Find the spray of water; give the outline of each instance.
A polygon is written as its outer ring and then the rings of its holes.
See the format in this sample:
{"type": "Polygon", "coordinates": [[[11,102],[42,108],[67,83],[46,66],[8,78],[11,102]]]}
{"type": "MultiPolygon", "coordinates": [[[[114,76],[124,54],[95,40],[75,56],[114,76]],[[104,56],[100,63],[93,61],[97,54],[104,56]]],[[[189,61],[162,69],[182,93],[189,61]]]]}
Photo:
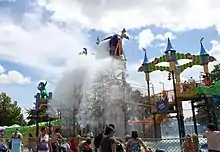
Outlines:
{"type": "Polygon", "coordinates": [[[124,135],[125,131],[125,123],[127,120],[128,116],[124,115],[129,111],[126,102],[131,102],[130,93],[123,84],[123,78],[122,80],[123,72],[122,68],[123,64],[122,61],[120,61],[110,58],[107,50],[107,46],[104,42],[99,48],[96,54],[96,57],[89,56],[85,56],[81,57],[77,60],[75,65],[72,70],[66,71],[62,78],[58,83],[53,95],[53,99],[50,104],[53,107],[61,111],[63,120],[62,124],[67,130],[69,126],[71,129],[74,124],[80,125],[82,127],[89,125],[93,128],[100,129],[107,123],[112,123],[116,125],[118,135],[124,135]]]}

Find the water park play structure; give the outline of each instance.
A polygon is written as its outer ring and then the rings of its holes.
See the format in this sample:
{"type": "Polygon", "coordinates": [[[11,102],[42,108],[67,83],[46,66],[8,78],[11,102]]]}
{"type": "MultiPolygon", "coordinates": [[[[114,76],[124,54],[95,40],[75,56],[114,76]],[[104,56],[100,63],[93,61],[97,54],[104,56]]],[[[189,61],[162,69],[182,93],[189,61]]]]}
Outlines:
{"type": "MultiPolygon", "coordinates": [[[[144,132],[145,136],[155,138],[161,138],[161,130],[160,126],[164,119],[173,118],[173,117],[177,118],[179,129],[180,137],[185,137],[184,120],[182,106],[182,101],[187,101],[191,100],[193,103],[201,101],[206,101],[211,104],[213,97],[217,97],[220,96],[219,90],[220,86],[220,82],[211,82],[209,78],[208,69],[208,63],[217,60],[211,56],[205,51],[201,40],[201,50],[199,55],[193,55],[189,53],[179,53],[175,50],[173,48],[169,39],[168,40],[167,48],[164,55],[159,58],[155,58],[151,63],[147,58],[147,53],[145,49],[144,60],[142,66],[137,70],[140,72],[144,72],[147,84],[148,90],[148,97],[149,101],[144,104],[144,108],[149,108],[151,114],[146,116],[145,120],[139,121],[131,122],[127,120],[125,115],[125,134],[127,134],[127,125],[134,123],[144,125],[144,132]],[[150,90],[150,73],[157,70],[170,72],[168,76],[169,80],[173,80],[174,88],[173,90],[164,90],[160,93],[155,95],[151,95],[150,90]],[[195,65],[199,65],[203,66],[204,71],[203,80],[203,84],[194,82],[180,82],[180,74],[186,69],[195,65]],[[191,61],[183,65],[179,65],[177,61],[181,59],[188,59],[191,61]],[[161,62],[169,62],[169,67],[161,66],[156,65],[161,62]],[[176,114],[176,116],[169,116],[170,112],[176,114]]],[[[27,140],[28,133],[39,135],[39,128],[42,124],[43,126],[48,125],[47,123],[38,123],[39,114],[39,110],[43,108],[47,109],[49,105],[48,104],[52,96],[51,92],[48,93],[46,89],[46,82],[40,82],[38,86],[39,93],[35,96],[36,102],[35,104],[36,108],[36,126],[31,126],[20,128],[21,131],[27,140]]],[[[126,34],[126,30],[122,30],[122,34],[116,34],[107,38],[106,38],[101,41],[97,37],[97,44],[99,44],[103,41],[108,40],[109,48],[108,52],[111,57],[116,60],[118,60],[123,64],[122,73],[122,81],[125,85],[125,77],[126,59],[122,45],[122,41],[125,37],[125,39],[130,39],[126,34]]],[[[78,55],[87,55],[87,50],[88,49],[84,48],[83,52],[78,55]]],[[[55,123],[56,126],[59,123],[55,123]]],[[[52,125],[49,123],[49,127],[52,125]]]]}
{"type": "MultiPolygon", "coordinates": [[[[24,138],[24,145],[28,144],[27,143],[28,134],[30,133],[36,137],[39,135],[39,128],[42,126],[50,126],[48,127],[54,126],[58,126],[59,124],[59,120],[57,119],[53,121],[49,121],[50,123],[47,122],[39,123],[39,118],[42,117],[50,117],[48,113],[48,115],[42,115],[40,111],[43,109],[45,111],[49,108],[50,104],[49,103],[52,98],[52,92],[48,92],[46,88],[47,84],[47,82],[40,82],[37,87],[37,88],[39,91],[40,92],[35,95],[36,102],[35,103],[36,115],[35,117],[36,121],[36,125],[20,127],[18,127],[21,133],[23,134],[24,138]]],[[[122,39],[128,39],[130,38],[126,35],[126,31],[124,28],[121,33],[122,34],[116,34],[100,41],[97,37],[97,45],[102,42],[105,41],[109,41],[109,45],[111,45],[111,50],[109,50],[109,55],[117,59],[119,59],[125,61],[125,56],[123,52],[122,45],[122,39]]],[[[6,137],[10,137],[17,127],[13,128],[8,128],[5,130],[6,136],[6,137]]],[[[83,51],[78,54],[80,55],[87,55],[88,53],[86,48],[83,48],[83,51]]]]}
{"type": "MultiPolygon", "coordinates": [[[[145,129],[146,133],[150,133],[154,132],[154,138],[161,138],[161,131],[160,126],[163,120],[169,117],[169,113],[175,113],[178,122],[180,137],[185,137],[184,120],[182,105],[182,102],[191,100],[193,102],[198,102],[204,100],[208,102],[212,102],[212,96],[220,96],[220,82],[216,82],[212,83],[209,77],[208,64],[209,63],[217,60],[213,56],[209,56],[209,55],[205,50],[202,43],[203,37],[200,42],[201,46],[200,53],[199,55],[193,55],[189,53],[179,53],[173,48],[169,38],[168,39],[167,47],[164,55],[155,59],[151,62],[148,61],[146,50],[145,53],[144,60],[141,66],[138,70],[138,72],[144,72],[147,84],[148,90],[148,94],[150,101],[146,103],[146,107],[150,107],[151,115],[142,121],[130,122],[131,123],[140,123],[145,125],[145,129]],[[169,71],[168,80],[173,80],[174,90],[170,91],[163,90],[161,94],[155,95],[150,95],[150,79],[149,74],[155,70],[165,71],[169,71]],[[194,81],[190,82],[186,82],[182,83],[180,80],[180,74],[186,69],[195,65],[199,65],[203,66],[204,75],[203,76],[203,84],[199,84],[194,81]],[[182,65],[177,64],[179,59],[188,59],[191,61],[187,63],[182,65]],[[163,66],[158,66],[156,65],[161,62],[169,62],[169,67],[163,66]],[[167,97],[169,93],[172,93],[171,97],[167,97]]],[[[148,136],[153,136],[152,134],[148,134],[148,136]]],[[[195,116],[195,110],[194,112],[194,118],[195,116]]]]}

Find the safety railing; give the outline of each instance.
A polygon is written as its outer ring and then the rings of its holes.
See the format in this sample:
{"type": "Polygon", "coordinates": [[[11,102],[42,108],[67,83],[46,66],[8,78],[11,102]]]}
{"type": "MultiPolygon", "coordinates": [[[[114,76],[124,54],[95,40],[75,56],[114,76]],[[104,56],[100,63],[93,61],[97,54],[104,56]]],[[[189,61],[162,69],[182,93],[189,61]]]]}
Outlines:
{"type": "Polygon", "coordinates": [[[148,148],[149,148],[153,151],[155,151],[161,149],[165,150],[168,152],[193,152],[206,151],[207,149],[207,143],[206,139],[202,138],[197,138],[197,140],[193,140],[193,138],[192,137],[188,137],[180,140],[179,138],[175,138],[157,139],[150,139],[146,138],[142,139],[146,142],[148,148]]]}

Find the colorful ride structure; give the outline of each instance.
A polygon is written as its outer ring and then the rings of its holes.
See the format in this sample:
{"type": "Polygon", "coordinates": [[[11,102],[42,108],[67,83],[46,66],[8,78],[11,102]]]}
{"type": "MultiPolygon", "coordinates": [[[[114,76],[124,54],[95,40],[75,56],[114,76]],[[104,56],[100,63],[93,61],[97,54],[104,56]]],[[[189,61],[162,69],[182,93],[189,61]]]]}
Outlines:
{"type": "Polygon", "coordinates": [[[184,137],[185,135],[183,111],[182,105],[182,101],[197,100],[203,100],[207,94],[212,95],[219,95],[219,92],[215,92],[217,87],[219,91],[220,86],[219,82],[214,83],[213,87],[205,86],[204,85],[210,85],[208,66],[209,62],[217,61],[213,56],[211,56],[206,52],[202,43],[203,37],[200,41],[201,46],[199,55],[193,55],[189,53],[179,53],[173,48],[169,38],[168,39],[167,47],[164,55],[155,59],[150,63],[148,59],[146,50],[144,56],[144,60],[141,66],[139,67],[138,72],[145,72],[145,77],[148,87],[149,102],[146,104],[151,106],[151,115],[147,117],[147,118],[140,122],[133,122],[136,123],[141,123],[145,125],[145,134],[151,138],[154,131],[154,138],[161,138],[161,130],[160,126],[163,120],[171,113],[176,113],[176,117],[178,121],[180,137],[184,137]],[[174,90],[170,91],[163,90],[161,94],[155,95],[150,95],[150,88],[149,86],[150,82],[150,78],[149,74],[152,72],[157,70],[164,71],[169,71],[168,80],[173,79],[174,90]],[[204,79],[205,83],[201,86],[194,81],[192,82],[186,82],[182,83],[180,79],[180,74],[186,69],[193,66],[198,65],[203,66],[204,75],[204,79]],[[182,59],[188,59],[191,61],[180,66],[177,61],[182,59]],[[163,66],[158,66],[157,64],[162,62],[169,62],[169,67],[163,66]],[[173,94],[169,97],[170,93],[173,94]]]}
{"type": "Polygon", "coordinates": [[[35,101],[36,115],[36,137],[38,137],[39,133],[39,117],[47,117],[49,121],[49,116],[47,115],[46,110],[48,109],[49,105],[49,103],[48,105],[50,99],[52,99],[52,92],[48,92],[46,88],[47,82],[43,83],[45,82],[40,82],[37,87],[40,92],[35,95],[36,103],[35,101]],[[43,111],[41,110],[45,111],[43,113],[45,114],[41,115],[39,114],[40,110],[43,111]]]}
{"type": "Polygon", "coordinates": [[[128,37],[127,32],[124,28],[121,32],[121,34],[115,34],[103,39],[103,40],[100,41],[99,37],[97,38],[96,43],[98,46],[101,42],[106,41],[108,41],[108,47],[109,55],[115,58],[123,60],[127,61],[126,60],[126,58],[123,50],[122,43],[123,39],[128,39],[129,41],[129,35],[128,37]]]}

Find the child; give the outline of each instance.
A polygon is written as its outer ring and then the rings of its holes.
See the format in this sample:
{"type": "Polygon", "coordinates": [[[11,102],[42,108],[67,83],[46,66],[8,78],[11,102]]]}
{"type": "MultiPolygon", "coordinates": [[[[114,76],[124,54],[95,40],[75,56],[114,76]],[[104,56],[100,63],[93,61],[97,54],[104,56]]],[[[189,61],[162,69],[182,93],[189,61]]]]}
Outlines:
{"type": "Polygon", "coordinates": [[[82,144],[81,152],[93,152],[91,144],[91,140],[89,137],[83,145],[82,144]]]}
{"type": "Polygon", "coordinates": [[[193,143],[190,135],[188,135],[190,134],[186,135],[185,141],[184,141],[182,149],[183,152],[195,152],[194,144],[193,143]]]}

